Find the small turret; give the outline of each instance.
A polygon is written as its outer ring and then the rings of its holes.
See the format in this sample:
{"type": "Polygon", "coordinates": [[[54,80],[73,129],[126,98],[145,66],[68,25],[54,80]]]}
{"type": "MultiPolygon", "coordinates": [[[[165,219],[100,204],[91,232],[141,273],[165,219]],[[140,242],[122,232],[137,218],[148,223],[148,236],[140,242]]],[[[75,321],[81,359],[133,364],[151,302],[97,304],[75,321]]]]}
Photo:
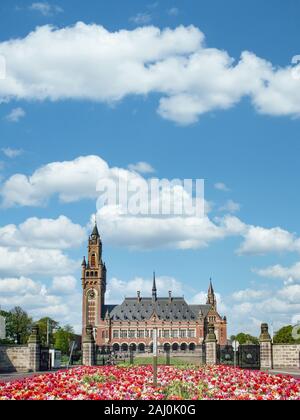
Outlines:
{"type": "Polygon", "coordinates": [[[156,280],[156,276],[155,271],[153,275],[153,280],[152,295],[152,301],[155,302],[156,302],[157,298],[157,293],[156,280]]]}
{"type": "Polygon", "coordinates": [[[85,268],[87,267],[86,259],[85,256],[83,258],[82,267],[85,268]]]}
{"type": "Polygon", "coordinates": [[[210,279],[210,283],[208,291],[207,302],[208,305],[211,305],[212,309],[216,310],[217,308],[217,303],[212,282],[212,279],[210,279]]]}

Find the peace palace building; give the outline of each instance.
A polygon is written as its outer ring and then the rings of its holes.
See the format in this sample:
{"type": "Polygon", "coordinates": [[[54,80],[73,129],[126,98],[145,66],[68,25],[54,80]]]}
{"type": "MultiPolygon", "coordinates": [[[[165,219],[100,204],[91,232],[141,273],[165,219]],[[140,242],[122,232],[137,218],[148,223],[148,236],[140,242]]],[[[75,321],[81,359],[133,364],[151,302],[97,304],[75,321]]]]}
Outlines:
{"type": "Polygon", "coordinates": [[[173,297],[171,290],[168,297],[159,297],[157,292],[156,283],[154,274],[152,297],[143,297],[138,290],[136,297],[126,298],[121,305],[106,305],[105,300],[107,271],[102,259],[102,243],[96,224],[88,242],[88,260],[84,257],[82,265],[83,311],[83,337],[86,333],[86,327],[92,326],[97,345],[101,347],[109,347],[117,352],[122,351],[127,352],[130,348],[136,351],[143,352],[153,345],[153,329],[158,328],[158,344],[173,351],[194,351],[196,347],[202,344],[207,334],[208,324],[214,324],[218,343],[222,345],[227,345],[227,322],[226,317],[221,317],[217,310],[217,302],[211,281],[209,287],[206,305],[189,305],[183,297],[173,297]]]}

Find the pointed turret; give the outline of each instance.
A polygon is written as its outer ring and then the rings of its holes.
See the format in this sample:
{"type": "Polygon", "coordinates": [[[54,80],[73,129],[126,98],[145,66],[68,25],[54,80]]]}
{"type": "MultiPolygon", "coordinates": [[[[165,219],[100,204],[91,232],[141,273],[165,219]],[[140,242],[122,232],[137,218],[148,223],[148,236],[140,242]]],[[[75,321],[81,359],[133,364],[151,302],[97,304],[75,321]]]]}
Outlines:
{"type": "Polygon", "coordinates": [[[215,295],[213,286],[212,281],[212,279],[210,279],[209,290],[208,288],[207,304],[212,306],[211,307],[215,310],[216,310],[217,306],[216,296],[215,295]]]}
{"type": "Polygon", "coordinates": [[[87,258],[83,257],[82,267],[86,268],[87,266],[86,259],[87,258]]]}
{"type": "Polygon", "coordinates": [[[97,223],[95,220],[95,225],[91,235],[92,238],[100,238],[99,232],[98,230],[97,223]]]}
{"type": "Polygon", "coordinates": [[[152,294],[152,299],[154,303],[157,299],[157,294],[156,279],[156,275],[154,271],[153,277],[153,281],[152,294]]]}

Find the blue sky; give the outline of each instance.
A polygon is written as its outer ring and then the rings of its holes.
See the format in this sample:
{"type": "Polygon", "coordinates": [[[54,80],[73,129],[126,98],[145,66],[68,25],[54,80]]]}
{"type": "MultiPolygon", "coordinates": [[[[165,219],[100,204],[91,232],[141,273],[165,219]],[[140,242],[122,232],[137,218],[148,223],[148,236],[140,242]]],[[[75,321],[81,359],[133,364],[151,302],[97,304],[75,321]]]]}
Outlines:
{"type": "MultiPolygon", "coordinates": [[[[179,239],[191,240],[191,233],[179,219],[173,243],[165,238],[171,232],[153,230],[150,247],[146,247],[150,237],[134,230],[130,222],[115,221],[112,240],[110,224],[100,215],[98,220],[104,243],[104,257],[107,263],[110,283],[109,299],[117,302],[127,293],[133,294],[137,284],[148,290],[153,269],[157,271],[162,292],[171,287],[191,301],[202,299],[211,276],[221,300],[220,312],[228,315],[230,332],[245,330],[258,334],[260,321],[274,322],[274,328],[297,321],[300,317],[299,208],[299,149],[300,81],[291,77],[291,59],[299,53],[299,1],[243,1],[200,0],[170,1],[63,1],[39,2],[2,0],[0,7],[0,54],[7,59],[7,79],[0,80],[1,216],[0,243],[0,305],[7,308],[19,303],[36,317],[47,313],[63,322],[73,323],[78,330],[80,319],[74,305],[80,304],[80,259],[86,251],[85,237],[95,206],[95,199],[87,199],[78,186],[78,198],[67,203],[58,198],[59,191],[43,173],[39,177],[40,187],[33,186],[36,203],[26,189],[30,180],[18,187],[15,174],[30,175],[54,162],[72,162],[81,157],[85,168],[98,164],[89,160],[90,156],[98,156],[111,167],[127,169],[130,164],[146,161],[156,171],[143,177],[206,179],[205,199],[210,203],[209,219],[219,230],[216,238],[186,249],[179,246],[179,239]],[[96,54],[86,42],[98,36],[92,25],[105,28],[105,43],[114,40],[114,58],[105,52],[90,74],[86,74],[96,54]],[[136,64],[142,55],[149,65],[162,65],[173,74],[168,81],[159,70],[154,83],[136,64]],[[149,52],[156,41],[148,26],[162,29],[171,28],[173,46],[161,34],[158,45],[166,49],[156,58],[149,52]],[[180,69],[181,59],[193,60],[197,54],[198,65],[203,68],[203,52],[212,57],[199,82],[197,71],[180,69]],[[64,47],[57,56],[54,52],[54,33],[59,33],[64,47]],[[227,219],[240,224],[234,234],[232,228],[220,230],[227,219]],[[65,231],[70,245],[55,246],[65,231]],[[127,50],[122,29],[131,37],[131,50],[127,50]],[[41,222],[45,219],[55,221],[52,231],[41,222]],[[244,51],[252,52],[243,61],[239,58],[244,51]],[[24,52],[22,66],[18,60],[18,51],[24,52]],[[72,80],[82,74],[82,80],[72,86],[72,80]],[[146,37],[145,45],[138,46],[142,35],[146,37]],[[217,64],[221,58],[227,62],[219,68],[217,64]],[[136,238],[136,250],[128,238],[136,238]],[[22,226],[29,218],[31,229],[22,226]],[[64,31],[68,26],[71,32],[70,39],[64,31]],[[56,27],[52,29],[39,28],[50,24],[56,27]],[[83,21],[84,30],[74,25],[83,21]],[[82,35],[84,44],[75,44],[82,35]],[[26,38],[33,31],[34,39],[26,38]],[[46,264],[53,259],[53,268],[46,264]]],[[[152,228],[151,221],[145,220],[145,231],[152,228]]],[[[76,186],[70,182],[66,185],[67,193],[76,186]]],[[[61,163],[62,179],[66,179],[64,169],[61,163]]]]}

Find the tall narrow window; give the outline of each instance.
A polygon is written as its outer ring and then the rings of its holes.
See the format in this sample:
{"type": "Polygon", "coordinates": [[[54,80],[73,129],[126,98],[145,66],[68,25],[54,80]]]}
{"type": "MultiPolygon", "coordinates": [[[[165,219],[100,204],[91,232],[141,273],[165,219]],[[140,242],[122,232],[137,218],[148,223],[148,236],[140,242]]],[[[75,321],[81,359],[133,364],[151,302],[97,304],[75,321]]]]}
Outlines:
{"type": "Polygon", "coordinates": [[[94,254],[92,254],[91,259],[91,266],[94,267],[96,266],[96,255],[94,254]]]}

